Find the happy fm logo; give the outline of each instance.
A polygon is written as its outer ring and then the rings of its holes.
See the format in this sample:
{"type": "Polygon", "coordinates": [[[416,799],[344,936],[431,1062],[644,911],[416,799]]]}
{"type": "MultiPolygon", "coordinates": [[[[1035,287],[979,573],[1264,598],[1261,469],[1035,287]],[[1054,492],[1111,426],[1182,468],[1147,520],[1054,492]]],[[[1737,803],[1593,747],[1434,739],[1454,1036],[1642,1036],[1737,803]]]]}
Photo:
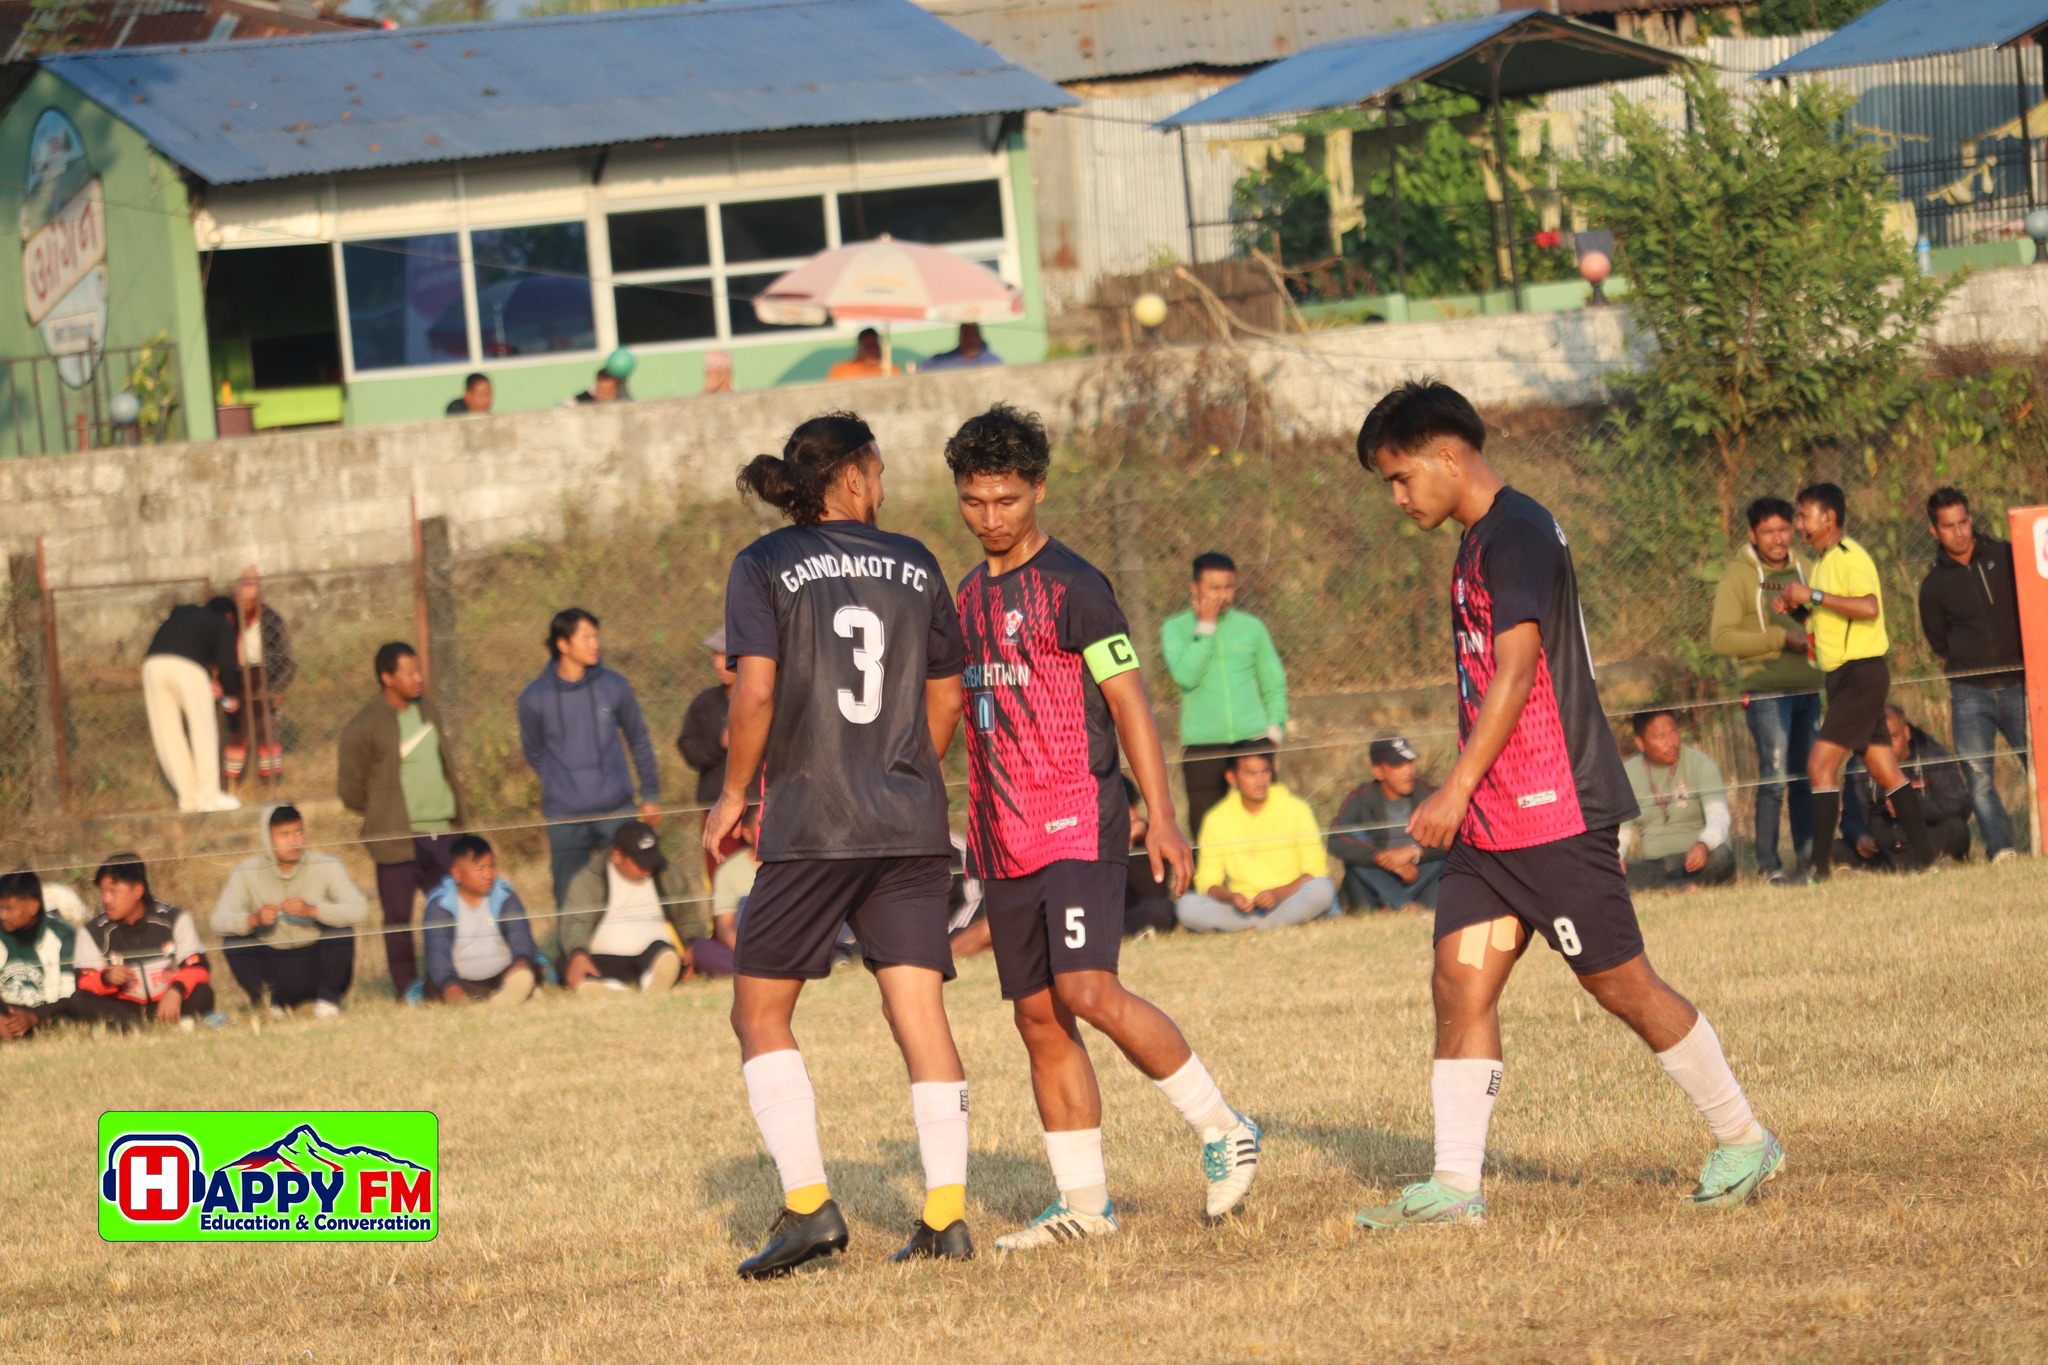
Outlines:
{"type": "Polygon", "coordinates": [[[197,1207],[204,1223],[213,1215],[259,1215],[287,1221],[311,1202],[319,1205],[316,1226],[324,1228],[335,1215],[431,1215],[435,1209],[432,1172],[416,1163],[367,1145],[339,1146],[324,1140],[310,1124],[301,1123],[276,1141],[208,1171],[197,1143],[184,1133],[144,1133],[123,1135],[110,1144],[100,1192],[130,1223],[165,1224],[181,1221],[197,1207]]]}

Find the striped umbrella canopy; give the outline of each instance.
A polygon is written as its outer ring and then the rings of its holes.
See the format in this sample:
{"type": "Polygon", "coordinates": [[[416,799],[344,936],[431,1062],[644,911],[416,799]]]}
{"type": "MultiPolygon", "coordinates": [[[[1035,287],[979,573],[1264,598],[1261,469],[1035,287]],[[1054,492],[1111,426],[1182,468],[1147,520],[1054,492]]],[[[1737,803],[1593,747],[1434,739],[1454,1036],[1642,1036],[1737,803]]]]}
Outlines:
{"type": "Polygon", "coordinates": [[[885,237],[823,252],[777,280],[753,301],[757,317],[765,324],[819,326],[828,321],[874,323],[932,322],[937,323],[998,322],[1021,316],[1026,308],[1020,291],[983,266],[946,250],[885,237]]]}

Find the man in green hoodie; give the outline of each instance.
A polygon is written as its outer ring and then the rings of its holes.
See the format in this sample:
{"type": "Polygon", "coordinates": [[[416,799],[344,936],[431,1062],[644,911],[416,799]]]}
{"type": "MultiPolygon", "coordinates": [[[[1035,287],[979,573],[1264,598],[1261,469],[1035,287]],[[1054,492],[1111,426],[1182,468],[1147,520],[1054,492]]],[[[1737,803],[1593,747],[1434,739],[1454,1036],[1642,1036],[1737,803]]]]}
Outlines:
{"type": "Polygon", "coordinates": [[[1225,775],[1233,754],[1249,740],[1278,746],[1288,717],[1285,671],[1265,625],[1257,618],[1233,608],[1238,576],[1234,562],[1221,552],[1206,552],[1193,560],[1192,608],[1167,619],[1162,628],[1162,651],[1168,670],[1181,693],[1180,731],[1183,778],[1189,806],[1188,830],[1199,831],[1203,818],[1230,790],[1225,775]]]}
{"type": "Polygon", "coordinates": [[[26,1037],[49,1019],[65,1016],[76,987],[74,956],[76,929],[45,907],[42,884],[34,872],[20,870],[0,876],[0,1042],[26,1037]]]}
{"type": "Polygon", "coordinates": [[[238,864],[223,888],[211,918],[212,929],[223,937],[223,954],[234,977],[256,1008],[263,1008],[267,991],[272,1012],[279,1013],[311,999],[315,1018],[335,1018],[352,979],[356,929],[367,917],[367,899],[353,884],[340,860],[329,854],[306,851],[304,817],[291,805],[265,806],[258,823],[265,851],[238,864]]]}
{"type": "Polygon", "coordinates": [[[1759,869],[1773,885],[1793,885],[1812,856],[1813,820],[1810,786],[1803,776],[1819,722],[1821,674],[1810,658],[1803,608],[1796,616],[1771,611],[1773,601],[1788,583],[1807,583],[1813,565],[1794,548],[1794,507],[1784,500],[1765,496],[1748,507],[1749,545],[1734,557],[1719,583],[1713,611],[1710,639],[1712,651],[1734,662],[1742,685],[1745,718],[1757,748],[1759,781],[1756,793],[1756,849],[1759,869]],[[1795,853],[1794,868],[1788,871],[1780,862],[1779,815],[1788,804],[1795,853]]]}

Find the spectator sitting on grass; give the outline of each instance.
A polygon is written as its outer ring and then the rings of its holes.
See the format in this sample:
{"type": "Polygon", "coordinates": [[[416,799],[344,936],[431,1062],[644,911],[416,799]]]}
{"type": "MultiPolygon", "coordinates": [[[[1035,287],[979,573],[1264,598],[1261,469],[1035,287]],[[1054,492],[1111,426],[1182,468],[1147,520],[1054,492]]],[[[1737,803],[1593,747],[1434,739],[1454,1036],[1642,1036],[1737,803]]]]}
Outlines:
{"type": "Polygon", "coordinates": [[[1384,736],[1373,741],[1369,750],[1371,781],[1354,789],[1342,804],[1329,839],[1328,852],[1346,865],[1341,890],[1346,908],[1399,910],[1411,904],[1434,909],[1446,855],[1443,850],[1423,850],[1407,831],[1411,813],[1432,795],[1435,788],[1419,779],[1416,751],[1403,736],[1384,736]]]}
{"type": "Polygon", "coordinates": [[[558,921],[565,985],[575,991],[590,983],[619,982],[647,991],[668,988],[691,969],[698,944],[709,937],[701,902],[691,896],[682,874],[664,857],[655,831],[643,821],[630,820],[618,828],[608,849],[593,854],[587,866],[572,879],[558,921]]]}
{"type": "Polygon", "coordinates": [[[44,906],[42,883],[33,871],[20,870],[0,876],[0,1041],[24,1038],[47,1021],[67,1015],[77,982],[74,955],[77,930],[44,906]]]}
{"type": "Polygon", "coordinates": [[[449,1003],[488,999],[511,1005],[523,1003],[535,993],[543,973],[527,910],[511,883],[499,876],[492,846],[477,834],[463,834],[452,842],[449,876],[427,896],[424,912],[425,971],[429,998],[449,1003]]]}
{"type": "Polygon", "coordinates": [[[78,989],[70,1009],[74,1018],[128,1029],[152,1022],[192,1026],[192,1016],[209,1013],[215,1004],[204,950],[190,914],[154,898],[140,854],[125,852],[113,854],[94,876],[103,909],[78,937],[75,950],[78,989]]]}
{"type": "Polygon", "coordinates": [[[257,1010],[266,1007],[275,1015],[312,1000],[314,1018],[335,1018],[352,981],[356,947],[355,929],[367,919],[367,901],[337,857],[321,852],[307,852],[304,819],[293,805],[265,806],[257,826],[266,851],[239,863],[225,883],[212,915],[212,931],[222,936],[222,952],[232,975],[257,1010]]]}
{"type": "Polygon", "coordinates": [[[1225,773],[1230,792],[1210,810],[1201,827],[1194,888],[1179,898],[1175,911],[1183,929],[1220,932],[1275,928],[1302,923],[1326,914],[1335,902],[1337,889],[1327,874],[1327,857],[1319,824],[1308,804],[1274,781],[1271,756],[1263,752],[1234,755],[1225,773]]]}
{"type": "Polygon", "coordinates": [[[1659,708],[1637,713],[1633,719],[1635,753],[1624,764],[1639,810],[1637,818],[1621,827],[1619,843],[1632,888],[1683,887],[1688,890],[1733,880],[1736,860],[1728,841],[1732,821],[1721,771],[1703,751],[1682,743],[1676,712],[1659,708]]]}
{"type": "Polygon", "coordinates": [[[734,834],[732,850],[715,868],[712,875],[712,942],[702,945],[694,954],[694,968],[703,975],[728,976],[733,975],[733,953],[736,948],[738,928],[760,867],[756,849],[759,833],[760,804],[749,804],[734,834]]]}
{"type": "Polygon", "coordinates": [[[1127,775],[1121,775],[1131,813],[1123,930],[1125,937],[1148,937],[1177,928],[1174,897],[1169,884],[1154,876],[1145,840],[1149,832],[1149,818],[1141,812],[1142,796],[1135,782],[1127,775]]]}
{"type": "MultiPolygon", "coordinates": [[[[1968,858],[1971,839],[1968,822],[1973,802],[1966,765],[1947,748],[1909,722],[1901,706],[1887,704],[1886,723],[1893,753],[1899,760],[1903,776],[1919,791],[1927,827],[1938,855],[1960,862],[1968,858]]],[[[1876,870],[1904,870],[1912,867],[1903,832],[1866,769],[1858,764],[1846,786],[1842,832],[1836,855],[1843,865],[1876,870]]]]}

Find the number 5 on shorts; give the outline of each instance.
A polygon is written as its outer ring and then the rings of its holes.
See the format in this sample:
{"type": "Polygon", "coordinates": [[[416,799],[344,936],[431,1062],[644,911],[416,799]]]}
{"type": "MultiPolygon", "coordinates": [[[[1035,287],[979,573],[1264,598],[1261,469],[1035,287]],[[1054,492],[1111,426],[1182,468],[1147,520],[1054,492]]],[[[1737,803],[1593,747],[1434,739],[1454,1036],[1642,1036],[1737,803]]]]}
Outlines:
{"type": "Polygon", "coordinates": [[[1577,956],[1583,947],[1570,918],[1560,917],[1553,921],[1553,928],[1556,935],[1559,951],[1566,956],[1577,956]]]}
{"type": "Polygon", "coordinates": [[[1066,933],[1063,942],[1068,949],[1078,949],[1084,947],[1086,940],[1086,928],[1084,920],[1084,907],[1068,907],[1065,912],[1066,933]]]}

